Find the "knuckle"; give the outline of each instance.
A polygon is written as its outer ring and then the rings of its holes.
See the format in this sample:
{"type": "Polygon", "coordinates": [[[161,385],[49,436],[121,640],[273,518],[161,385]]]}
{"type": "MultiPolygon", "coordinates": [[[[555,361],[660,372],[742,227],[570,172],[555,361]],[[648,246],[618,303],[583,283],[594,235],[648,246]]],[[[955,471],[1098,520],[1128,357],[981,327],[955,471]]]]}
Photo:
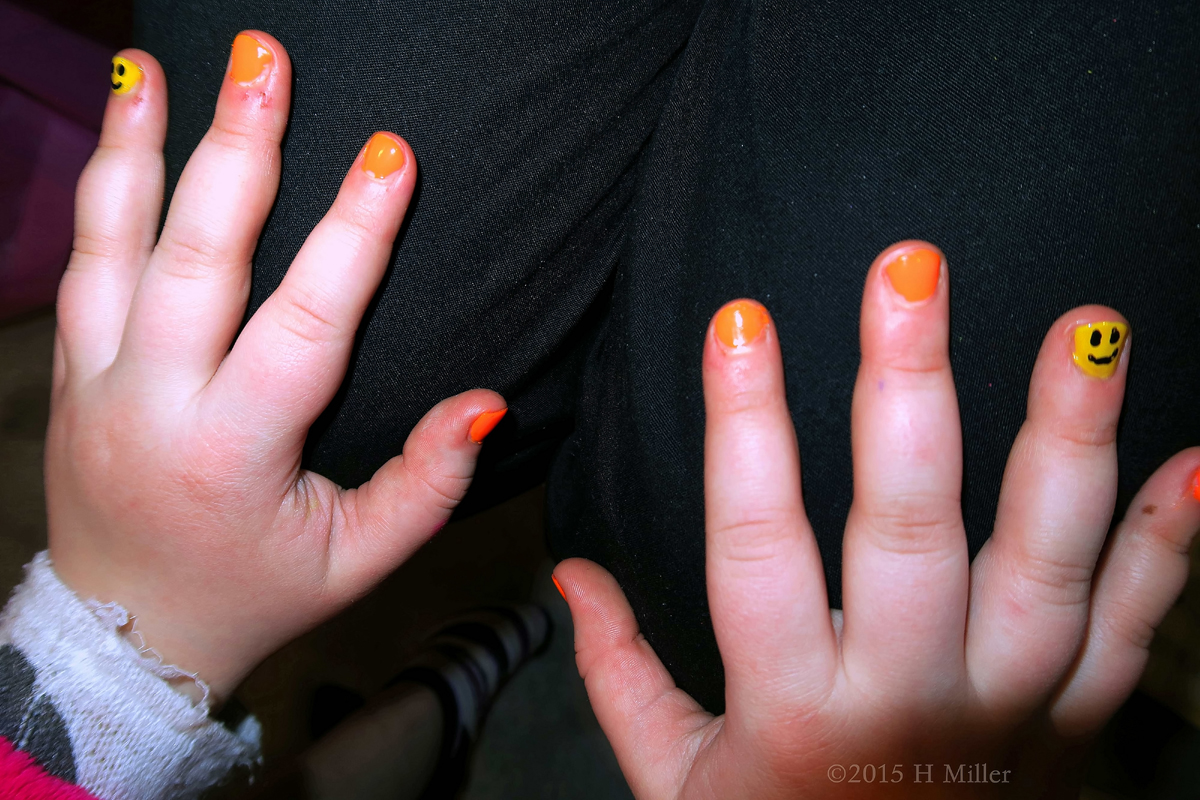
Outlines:
{"type": "Polygon", "coordinates": [[[261,149],[265,135],[261,121],[241,114],[232,113],[216,114],[208,133],[209,140],[219,147],[240,152],[255,152],[261,149]]]}
{"type": "Polygon", "coordinates": [[[775,388],[755,385],[748,381],[736,381],[735,386],[727,388],[712,399],[711,405],[713,413],[728,417],[751,416],[758,414],[771,405],[779,391],[775,388]]]}
{"type": "Polygon", "coordinates": [[[343,235],[349,239],[348,245],[350,250],[357,250],[363,243],[380,237],[379,213],[369,203],[358,200],[338,201],[335,214],[343,235]]]}
{"type": "Polygon", "coordinates": [[[1188,559],[1195,531],[1185,526],[1173,525],[1167,521],[1158,524],[1140,525],[1131,525],[1127,528],[1133,540],[1141,543],[1146,547],[1163,553],[1170,557],[1182,557],[1185,563],[1188,559]]]}
{"type": "Polygon", "coordinates": [[[1015,561],[1014,570],[1023,592],[1040,604],[1063,607],[1079,606],[1088,602],[1092,578],[1092,568],[1088,565],[1078,563],[1067,558],[1058,558],[1038,554],[1026,548],[1015,561]]]}
{"type": "Polygon", "coordinates": [[[346,336],[344,327],[338,323],[331,304],[312,291],[293,286],[286,291],[279,299],[275,322],[281,329],[300,340],[309,344],[320,346],[339,341],[346,336]]]}
{"type": "Polygon", "coordinates": [[[877,538],[877,546],[897,554],[923,554],[942,550],[948,538],[959,539],[962,535],[962,519],[959,505],[943,497],[919,494],[894,495],[881,502],[876,502],[864,509],[864,519],[877,538]]]}
{"type": "Polygon", "coordinates": [[[1096,450],[1112,447],[1116,440],[1118,423],[1114,419],[1097,425],[1093,424],[1077,423],[1067,419],[1061,419],[1052,427],[1052,434],[1067,450],[1086,457],[1093,457],[1096,450]]]}
{"type": "Polygon", "coordinates": [[[716,548],[723,558],[732,561],[755,563],[770,561],[779,555],[781,542],[792,537],[792,529],[783,514],[764,514],[760,512],[758,516],[743,518],[716,525],[711,532],[716,548]]]}
{"type": "Polygon", "coordinates": [[[904,349],[886,350],[878,355],[879,365],[886,372],[917,376],[918,379],[943,378],[951,372],[947,353],[940,351],[930,352],[919,349],[910,350],[904,349]]]}
{"type": "Polygon", "coordinates": [[[166,257],[156,266],[163,274],[182,280],[194,280],[208,278],[218,269],[227,262],[227,257],[219,246],[201,236],[191,236],[181,237],[169,234],[164,236],[166,257]]]}
{"type": "Polygon", "coordinates": [[[73,252],[67,269],[78,269],[83,265],[79,263],[80,259],[87,261],[109,261],[124,256],[129,248],[126,241],[119,237],[97,233],[92,233],[82,230],[77,226],[73,242],[73,252]]]}
{"type": "Polygon", "coordinates": [[[471,478],[442,474],[425,460],[406,458],[403,462],[407,473],[424,488],[428,498],[435,507],[449,511],[457,506],[471,478]]]}
{"type": "Polygon", "coordinates": [[[1137,649],[1148,650],[1156,634],[1157,626],[1146,618],[1139,608],[1128,600],[1113,600],[1107,603],[1101,618],[1104,629],[1120,641],[1125,641],[1137,649]]]}

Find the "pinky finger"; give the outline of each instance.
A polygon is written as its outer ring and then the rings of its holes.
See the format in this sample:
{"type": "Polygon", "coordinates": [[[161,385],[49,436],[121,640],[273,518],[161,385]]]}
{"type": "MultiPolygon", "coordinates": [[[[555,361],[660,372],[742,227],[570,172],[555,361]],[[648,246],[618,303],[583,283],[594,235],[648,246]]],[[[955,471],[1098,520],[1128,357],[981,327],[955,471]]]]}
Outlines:
{"type": "Polygon", "coordinates": [[[1087,735],[1096,731],[1131,693],[1144,670],[1155,629],[1177,599],[1188,579],[1188,549],[1200,525],[1200,448],[1190,448],[1173,457],[1155,472],[1131,502],[1126,516],[1112,536],[1094,580],[1089,623],[1084,645],[1065,685],[1052,705],[1051,716],[1057,728],[1066,735],[1087,735]]]}

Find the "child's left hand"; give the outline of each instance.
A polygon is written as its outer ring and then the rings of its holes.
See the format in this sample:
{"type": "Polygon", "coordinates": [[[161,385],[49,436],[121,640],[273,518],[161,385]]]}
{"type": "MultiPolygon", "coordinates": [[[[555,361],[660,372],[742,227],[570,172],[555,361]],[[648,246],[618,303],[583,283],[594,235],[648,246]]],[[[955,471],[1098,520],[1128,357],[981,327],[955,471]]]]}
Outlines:
{"type": "Polygon", "coordinates": [[[45,463],[51,556],[58,574],[80,597],[120,603],[136,617],[136,628],[166,662],[197,673],[221,699],[266,655],[367,592],[444,524],[470,484],[481,437],[504,411],[504,400],[494,392],[476,389],[441,402],[416,426],[399,456],[386,463],[366,485],[348,491],[299,466],[306,431],[337,391],[346,369],[356,329],[382,276],[418,174],[411,148],[392,134],[376,134],[355,160],[332,207],[302,248],[282,284],[237,336],[248,297],[252,254],[279,184],[281,141],[288,117],[291,77],[287,52],[272,36],[254,31],[238,36],[210,129],[180,179],[162,234],[155,243],[163,189],[162,151],[167,113],[165,77],[154,57],[129,49],[114,60],[113,86],[99,147],[78,183],[75,250],[60,288],[51,413],[45,463]]]}

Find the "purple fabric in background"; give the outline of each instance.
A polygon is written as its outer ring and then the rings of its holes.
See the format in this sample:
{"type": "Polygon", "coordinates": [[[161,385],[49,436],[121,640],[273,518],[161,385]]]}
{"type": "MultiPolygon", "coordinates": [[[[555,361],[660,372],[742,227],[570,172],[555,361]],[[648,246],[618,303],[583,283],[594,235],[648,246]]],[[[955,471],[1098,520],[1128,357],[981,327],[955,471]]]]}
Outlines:
{"type": "Polygon", "coordinates": [[[53,304],[57,287],[71,249],[75,184],[96,144],[108,91],[107,77],[111,53],[109,49],[0,0],[0,105],[0,321],[21,313],[53,304]]]}

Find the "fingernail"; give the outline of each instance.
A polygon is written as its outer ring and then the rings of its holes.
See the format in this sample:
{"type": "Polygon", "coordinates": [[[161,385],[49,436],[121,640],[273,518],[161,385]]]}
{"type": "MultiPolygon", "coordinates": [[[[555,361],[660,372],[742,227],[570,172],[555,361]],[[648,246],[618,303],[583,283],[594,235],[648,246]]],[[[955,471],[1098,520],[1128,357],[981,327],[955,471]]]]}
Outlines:
{"type": "Polygon", "coordinates": [[[121,95],[129,93],[139,84],[142,77],[142,71],[139,65],[125,57],[115,56],[111,60],[110,77],[110,84],[114,94],[121,95]]]}
{"type": "Polygon", "coordinates": [[[251,35],[242,33],[235,37],[232,49],[232,61],[230,73],[231,80],[238,84],[245,86],[252,84],[268,72],[274,60],[272,52],[258,40],[251,35]]]}
{"type": "Polygon", "coordinates": [[[926,247],[912,250],[904,250],[893,255],[884,269],[892,288],[909,302],[918,302],[929,298],[936,292],[941,266],[941,253],[926,247]]]}
{"type": "Polygon", "coordinates": [[[1194,497],[1200,502],[1200,471],[1199,469],[1193,477],[1193,484],[1192,489],[1194,497]]]}
{"type": "Polygon", "coordinates": [[[770,316],[765,307],[755,301],[747,299],[739,299],[726,304],[717,312],[714,322],[715,333],[720,341],[728,348],[739,348],[752,342],[759,337],[770,321],[770,316]]]}
{"type": "Polygon", "coordinates": [[[562,587],[555,577],[552,574],[552,581],[554,585],[564,600],[565,602],[566,598],[565,593],[562,587]]]}
{"type": "Polygon", "coordinates": [[[508,409],[507,408],[496,411],[485,412],[478,416],[471,425],[469,431],[469,439],[476,444],[480,444],[484,439],[496,426],[505,415],[508,409]]]}
{"type": "Polygon", "coordinates": [[[373,135],[367,145],[362,167],[366,173],[374,178],[381,179],[395,172],[403,167],[405,163],[405,155],[402,145],[396,137],[388,133],[378,132],[373,135]]]}
{"type": "Polygon", "coordinates": [[[1084,374],[1094,377],[1105,379],[1111,377],[1115,372],[1128,337],[1128,327],[1125,323],[1104,321],[1083,324],[1075,327],[1073,359],[1075,363],[1084,374]]]}

